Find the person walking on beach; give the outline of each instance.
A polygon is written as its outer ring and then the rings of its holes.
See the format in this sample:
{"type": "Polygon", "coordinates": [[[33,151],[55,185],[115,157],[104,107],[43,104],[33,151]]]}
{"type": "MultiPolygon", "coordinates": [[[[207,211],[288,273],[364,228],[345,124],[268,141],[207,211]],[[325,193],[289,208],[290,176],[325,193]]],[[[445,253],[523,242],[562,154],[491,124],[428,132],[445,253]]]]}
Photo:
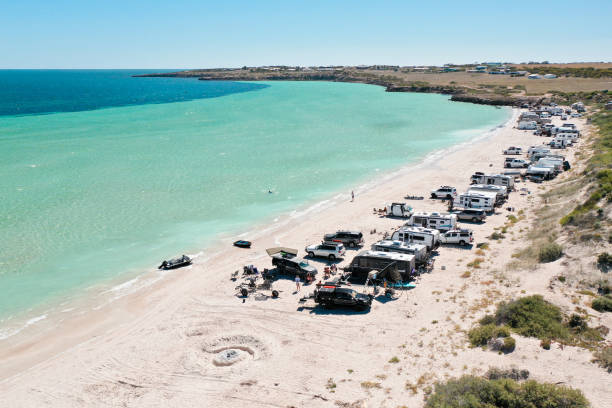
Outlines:
{"type": "Polygon", "coordinates": [[[300,277],[298,276],[295,277],[296,289],[296,293],[300,291],[300,277]]]}
{"type": "Polygon", "coordinates": [[[352,196],[351,202],[355,201],[354,200],[354,191],[351,191],[351,198],[352,196]]]}

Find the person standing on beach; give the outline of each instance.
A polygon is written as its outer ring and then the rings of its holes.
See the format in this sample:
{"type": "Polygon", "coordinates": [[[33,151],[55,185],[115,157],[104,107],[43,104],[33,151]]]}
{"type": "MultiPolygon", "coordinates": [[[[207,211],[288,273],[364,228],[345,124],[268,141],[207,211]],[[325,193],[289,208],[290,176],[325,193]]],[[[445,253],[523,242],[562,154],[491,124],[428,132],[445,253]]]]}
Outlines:
{"type": "Polygon", "coordinates": [[[296,288],[296,292],[299,292],[300,290],[300,277],[298,276],[295,277],[296,288]]]}
{"type": "Polygon", "coordinates": [[[355,201],[354,200],[354,191],[351,191],[351,198],[352,196],[351,202],[355,201]]]}

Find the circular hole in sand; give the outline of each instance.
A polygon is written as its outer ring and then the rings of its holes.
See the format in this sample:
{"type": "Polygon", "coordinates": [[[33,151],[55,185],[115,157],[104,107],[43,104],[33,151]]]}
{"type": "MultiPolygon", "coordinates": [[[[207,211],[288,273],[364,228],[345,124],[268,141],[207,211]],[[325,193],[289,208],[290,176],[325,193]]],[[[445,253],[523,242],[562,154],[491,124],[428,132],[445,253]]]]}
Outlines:
{"type": "Polygon", "coordinates": [[[228,347],[217,351],[213,359],[213,364],[216,366],[229,366],[237,363],[242,361],[246,359],[252,359],[254,354],[253,350],[252,350],[247,347],[228,347]]]}
{"type": "Polygon", "coordinates": [[[236,335],[231,335],[218,338],[204,345],[203,351],[213,354],[212,364],[216,366],[221,367],[230,366],[246,360],[255,360],[267,356],[267,349],[260,340],[252,336],[236,335]]]}

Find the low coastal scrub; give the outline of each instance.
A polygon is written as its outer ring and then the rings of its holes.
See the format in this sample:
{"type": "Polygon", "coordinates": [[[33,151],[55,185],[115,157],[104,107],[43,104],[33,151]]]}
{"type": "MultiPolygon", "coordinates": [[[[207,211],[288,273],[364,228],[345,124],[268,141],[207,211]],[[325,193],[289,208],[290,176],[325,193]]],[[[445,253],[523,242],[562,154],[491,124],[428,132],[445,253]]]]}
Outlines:
{"type": "Polygon", "coordinates": [[[486,324],[471,329],[468,333],[468,337],[472,346],[476,347],[481,346],[486,346],[491,340],[495,338],[506,337],[510,336],[510,331],[507,327],[501,326],[497,326],[493,324],[486,324]]]}
{"type": "MultiPolygon", "coordinates": [[[[603,338],[600,330],[588,327],[587,321],[583,316],[576,314],[565,316],[558,307],[546,301],[539,294],[520,298],[510,302],[500,302],[494,315],[487,315],[481,319],[478,326],[470,330],[468,334],[470,342],[473,346],[480,346],[485,345],[494,338],[509,337],[511,331],[526,337],[534,337],[542,340],[542,347],[549,348],[551,339],[564,344],[586,347],[596,346],[603,338]]],[[[512,345],[508,344],[507,349],[512,345]]]]}
{"type": "Polygon", "coordinates": [[[612,346],[608,346],[600,349],[595,352],[593,362],[597,363],[602,367],[606,369],[610,373],[612,373],[612,346]]]}
{"type": "Polygon", "coordinates": [[[610,295],[606,295],[598,297],[592,301],[592,308],[600,312],[612,312],[612,296],[610,295]]]}
{"type": "Polygon", "coordinates": [[[611,255],[606,252],[598,255],[597,262],[597,266],[602,272],[607,273],[611,268],[612,270],[612,255],[611,255]]]}
{"type": "Polygon", "coordinates": [[[434,392],[430,395],[425,406],[429,408],[464,408],[522,407],[543,408],[557,407],[571,408],[585,408],[591,406],[581,391],[563,386],[538,382],[531,380],[520,382],[505,378],[491,380],[473,376],[464,376],[457,379],[452,379],[445,383],[436,384],[434,392]]]}
{"type": "Polygon", "coordinates": [[[558,244],[554,242],[550,242],[540,247],[538,255],[538,259],[540,263],[546,263],[555,261],[560,258],[563,254],[563,248],[558,244]]]}
{"type": "Polygon", "coordinates": [[[576,207],[560,221],[562,225],[571,225],[580,226],[588,215],[597,208],[602,201],[608,205],[612,200],[612,113],[603,109],[592,116],[592,123],[598,128],[598,134],[595,142],[593,148],[594,153],[589,160],[586,168],[582,175],[585,184],[591,184],[591,192],[587,199],[576,207]]]}

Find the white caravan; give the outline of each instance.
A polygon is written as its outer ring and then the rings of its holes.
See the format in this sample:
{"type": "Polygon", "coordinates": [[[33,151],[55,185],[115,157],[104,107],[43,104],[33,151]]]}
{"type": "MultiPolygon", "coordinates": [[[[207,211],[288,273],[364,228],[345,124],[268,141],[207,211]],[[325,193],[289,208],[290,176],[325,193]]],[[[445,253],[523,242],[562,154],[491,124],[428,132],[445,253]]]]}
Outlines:
{"type": "Polygon", "coordinates": [[[454,203],[454,206],[462,207],[467,208],[473,208],[482,209],[488,212],[493,212],[496,202],[496,193],[480,192],[465,192],[467,193],[460,194],[454,203]]]}
{"type": "Polygon", "coordinates": [[[508,189],[504,186],[490,185],[476,184],[470,186],[466,192],[492,192],[496,194],[496,202],[500,203],[504,202],[508,195],[508,189]]]}
{"type": "Polygon", "coordinates": [[[375,251],[384,252],[396,252],[405,254],[414,255],[416,259],[417,263],[425,263],[428,257],[427,250],[427,246],[420,244],[413,243],[401,241],[386,240],[382,240],[372,244],[371,249],[375,251]]]}
{"type": "Polygon", "coordinates": [[[477,172],[471,176],[471,184],[499,185],[507,187],[509,191],[513,188],[514,184],[514,179],[510,176],[498,174],[494,175],[487,175],[481,172],[477,172]]]}
{"type": "Polygon", "coordinates": [[[537,122],[533,121],[522,121],[518,123],[518,129],[521,130],[533,130],[537,129],[537,122]]]}
{"type": "Polygon", "coordinates": [[[408,226],[418,226],[428,228],[437,229],[441,231],[446,231],[456,228],[457,216],[453,214],[443,214],[436,212],[414,212],[405,225],[408,226]]]}
{"type": "Polygon", "coordinates": [[[421,227],[408,227],[404,226],[392,234],[392,240],[397,241],[401,241],[425,245],[430,252],[440,244],[440,231],[433,229],[429,229],[421,227]]]}

